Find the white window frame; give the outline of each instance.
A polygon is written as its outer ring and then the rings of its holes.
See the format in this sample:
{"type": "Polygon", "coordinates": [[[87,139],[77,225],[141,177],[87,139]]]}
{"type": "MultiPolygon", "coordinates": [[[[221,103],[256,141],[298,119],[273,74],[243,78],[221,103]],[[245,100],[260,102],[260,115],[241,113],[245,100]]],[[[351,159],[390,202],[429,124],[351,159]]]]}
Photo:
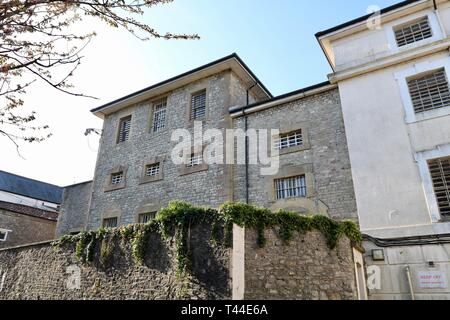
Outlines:
{"type": "Polygon", "coordinates": [[[417,152],[415,155],[415,159],[418,165],[424,191],[430,216],[433,223],[440,222],[442,218],[440,212],[435,193],[431,175],[428,164],[429,160],[448,157],[450,156],[450,144],[440,146],[435,149],[421,152],[417,152]]]}
{"type": "Polygon", "coordinates": [[[444,68],[447,76],[447,80],[450,81],[450,60],[447,53],[440,58],[432,61],[424,61],[414,64],[414,65],[395,73],[394,76],[398,83],[405,112],[405,123],[413,123],[444,116],[450,115],[450,107],[444,107],[417,113],[415,112],[408,85],[408,79],[444,68]]]}
{"type": "Polygon", "coordinates": [[[6,242],[9,233],[13,231],[9,230],[6,229],[0,228],[0,232],[5,233],[5,237],[4,239],[0,239],[0,242],[6,242]]]}
{"type": "Polygon", "coordinates": [[[431,11],[424,12],[423,11],[416,14],[408,16],[402,19],[399,19],[389,23],[385,24],[385,30],[388,41],[388,44],[392,52],[395,53],[400,52],[414,48],[425,45],[444,38],[441,25],[435,13],[431,11]],[[428,17],[428,21],[431,29],[432,37],[428,38],[399,47],[395,35],[395,31],[398,27],[412,23],[424,17],[428,17]]]}

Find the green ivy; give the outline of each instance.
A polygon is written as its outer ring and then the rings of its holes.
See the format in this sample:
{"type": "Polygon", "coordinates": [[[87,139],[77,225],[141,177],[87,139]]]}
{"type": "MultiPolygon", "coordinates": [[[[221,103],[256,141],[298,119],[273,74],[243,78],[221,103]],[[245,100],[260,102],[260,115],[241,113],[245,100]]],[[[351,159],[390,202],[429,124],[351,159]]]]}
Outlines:
{"type": "Polygon", "coordinates": [[[336,221],[323,215],[313,216],[307,216],[292,212],[284,211],[273,213],[270,210],[240,203],[227,203],[221,206],[219,210],[208,208],[198,208],[184,202],[175,201],[170,203],[167,207],[160,210],[155,219],[146,224],[135,224],[112,229],[101,228],[96,231],[88,231],[72,236],[64,236],[54,242],[55,247],[65,244],[75,244],[75,252],[78,259],[84,262],[89,262],[93,261],[95,249],[98,241],[101,241],[99,258],[101,266],[108,267],[114,247],[114,239],[121,239],[123,243],[130,243],[132,256],[135,262],[140,265],[144,265],[149,239],[151,233],[159,233],[165,240],[175,237],[177,268],[177,275],[181,277],[188,277],[192,270],[192,254],[190,242],[190,236],[191,228],[197,225],[204,224],[211,225],[211,244],[232,247],[232,234],[233,224],[257,231],[257,245],[262,248],[266,245],[265,231],[270,229],[277,230],[280,237],[287,246],[294,237],[295,233],[303,234],[309,231],[318,230],[326,237],[329,248],[334,249],[338,244],[341,237],[345,235],[356,245],[361,243],[362,236],[356,224],[352,221],[336,221]]]}

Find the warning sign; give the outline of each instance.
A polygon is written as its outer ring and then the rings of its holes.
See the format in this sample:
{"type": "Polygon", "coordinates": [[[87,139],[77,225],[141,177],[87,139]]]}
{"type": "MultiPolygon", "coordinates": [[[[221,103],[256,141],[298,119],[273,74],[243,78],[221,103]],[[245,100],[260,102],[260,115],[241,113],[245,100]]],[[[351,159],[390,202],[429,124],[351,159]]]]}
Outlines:
{"type": "Polygon", "coordinates": [[[446,276],[444,272],[434,271],[422,271],[418,273],[419,281],[419,287],[422,288],[447,288],[447,281],[446,276]]]}

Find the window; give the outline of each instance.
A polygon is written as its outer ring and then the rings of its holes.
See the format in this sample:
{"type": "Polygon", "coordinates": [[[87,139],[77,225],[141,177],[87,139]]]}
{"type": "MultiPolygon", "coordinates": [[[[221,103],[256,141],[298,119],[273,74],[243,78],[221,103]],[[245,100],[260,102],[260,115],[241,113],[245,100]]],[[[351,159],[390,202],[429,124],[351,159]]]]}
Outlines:
{"type": "Polygon", "coordinates": [[[283,150],[284,149],[296,146],[299,146],[303,144],[303,139],[302,130],[297,130],[297,131],[285,134],[281,134],[279,138],[274,141],[274,145],[275,149],[283,150]]]}
{"type": "Polygon", "coordinates": [[[147,223],[154,219],[156,216],[156,212],[150,212],[146,213],[143,213],[139,214],[138,219],[138,223],[143,224],[147,223]]]}
{"type": "Polygon", "coordinates": [[[107,218],[103,219],[102,227],[103,226],[105,228],[113,228],[117,227],[118,222],[118,218],[117,217],[113,217],[111,218],[107,218]]]}
{"type": "Polygon", "coordinates": [[[450,157],[444,158],[432,160],[428,162],[431,177],[437,202],[441,216],[449,218],[450,216],[450,157]]]}
{"type": "Polygon", "coordinates": [[[160,174],[160,163],[154,163],[156,164],[147,165],[145,169],[145,174],[147,177],[151,177],[156,176],[160,174]]]}
{"type": "Polygon", "coordinates": [[[111,174],[111,185],[117,185],[122,183],[123,181],[123,171],[111,174]]]}
{"type": "Polygon", "coordinates": [[[444,68],[416,79],[409,80],[408,85],[415,113],[418,113],[450,106],[450,92],[445,70],[444,68]]]}
{"type": "Polygon", "coordinates": [[[7,235],[7,231],[4,230],[0,230],[0,241],[2,242],[6,241],[7,235]]]}
{"type": "Polygon", "coordinates": [[[119,127],[119,134],[117,142],[119,143],[122,142],[126,141],[129,139],[129,135],[131,127],[131,115],[120,120],[119,127]]]}
{"type": "Polygon", "coordinates": [[[206,114],[206,91],[202,91],[201,93],[196,94],[192,96],[191,101],[191,120],[195,120],[204,118],[206,114]]]}
{"type": "Polygon", "coordinates": [[[427,17],[425,17],[411,24],[406,25],[399,27],[395,29],[395,36],[398,46],[401,47],[425,39],[432,37],[432,31],[427,17]]]}
{"type": "Polygon", "coordinates": [[[185,165],[188,167],[192,167],[199,166],[203,164],[203,155],[201,154],[191,154],[191,155],[188,160],[188,163],[185,165]]]}
{"type": "Polygon", "coordinates": [[[154,104],[153,115],[153,125],[152,123],[153,132],[158,132],[162,131],[165,127],[166,117],[166,111],[167,101],[166,99],[162,99],[154,104]]]}
{"type": "Polygon", "coordinates": [[[276,199],[283,199],[301,197],[306,197],[307,194],[306,189],[306,182],[305,175],[298,176],[289,178],[284,178],[275,180],[276,199]]]}

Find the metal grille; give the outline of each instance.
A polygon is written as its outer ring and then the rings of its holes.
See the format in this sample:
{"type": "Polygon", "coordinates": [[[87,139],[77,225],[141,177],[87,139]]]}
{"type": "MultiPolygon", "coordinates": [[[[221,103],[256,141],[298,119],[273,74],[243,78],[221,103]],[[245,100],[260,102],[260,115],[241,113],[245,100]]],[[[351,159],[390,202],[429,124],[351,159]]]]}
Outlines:
{"type": "Polygon", "coordinates": [[[115,173],[111,175],[111,184],[113,185],[120,184],[123,180],[123,172],[117,172],[119,173],[115,173]]]}
{"type": "Polygon", "coordinates": [[[155,163],[157,164],[147,165],[146,168],[146,172],[145,170],[146,176],[155,176],[159,174],[160,172],[160,163],[155,163]]]}
{"type": "Polygon", "coordinates": [[[192,96],[191,105],[191,119],[195,120],[198,119],[204,118],[206,113],[206,92],[203,92],[192,96]]]}
{"type": "Polygon", "coordinates": [[[275,180],[275,184],[276,192],[277,199],[284,199],[298,197],[306,197],[307,192],[306,187],[306,180],[304,175],[298,176],[289,178],[279,179],[275,180]]]}
{"type": "Polygon", "coordinates": [[[188,164],[187,162],[187,167],[192,167],[197,166],[203,164],[203,155],[201,154],[196,155],[192,154],[189,159],[188,164]]]}
{"type": "Polygon", "coordinates": [[[445,69],[441,69],[431,74],[422,77],[408,81],[409,90],[412,100],[415,113],[418,113],[426,111],[450,106],[450,94],[448,82],[446,76],[445,69]]]}
{"type": "Polygon", "coordinates": [[[157,132],[161,131],[165,128],[166,116],[166,109],[167,103],[166,99],[163,99],[158,102],[154,105],[153,118],[153,132],[157,132]]]}
{"type": "Polygon", "coordinates": [[[121,119],[120,123],[120,127],[119,132],[118,142],[123,142],[128,140],[131,127],[131,116],[121,119]]]}
{"type": "Polygon", "coordinates": [[[303,131],[299,130],[298,131],[280,135],[279,139],[274,140],[274,145],[275,149],[279,149],[280,150],[295,146],[298,146],[303,144],[303,139],[302,132],[303,131]]]}
{"type": "Polygon", "coordinates": [[[149,213],[145,213],[139,214],[138,219],[138,223],[143,224],[147,223],[154,219],[156,215],[156,212],[147,212],[149,213]]]}
{"type": "Polygon", "coordinates": [[[114,218],[109,218],[103,219],[103,221],[102,226],[105,228],[113,228],[117,227],[118,219],[117,217],[112,217],[114,218]]]}
{"type": "Polygon", "coordinates": [[[428,17],[426,17],[414,23],[400,28],[395,31],[395,35],[398,46],[401,47],[421,40],[432,37],[432,32],[431,28],[429,24],[428,17]]]}
{"type": "Polygon", "coordinates": [[[450,217],[450,158],[439,159],[433,160],[428,163],[436,197],[440,212],[442,216],[450,217]]]}

